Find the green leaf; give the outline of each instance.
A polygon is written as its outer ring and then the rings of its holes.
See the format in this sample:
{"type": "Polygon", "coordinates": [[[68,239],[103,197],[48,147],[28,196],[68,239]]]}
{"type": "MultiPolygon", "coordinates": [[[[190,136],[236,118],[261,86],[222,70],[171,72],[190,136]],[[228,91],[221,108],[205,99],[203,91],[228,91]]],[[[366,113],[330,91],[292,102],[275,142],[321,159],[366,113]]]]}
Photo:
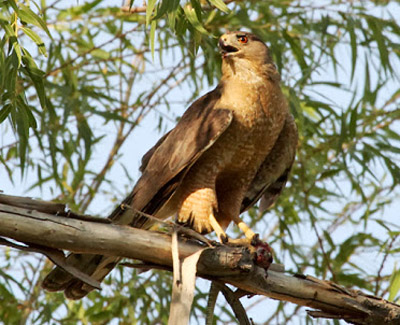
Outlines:
{"type": "Polygon", "coordinates": [[[380,61],[382,65],[385,70],[387,69],[391,70],[391,67],[388,53],[387,46],[385,43],[385,39],[386,39],[382,32],[383,27],[382,24],[383,24],[382,20],[375,19],[375,17],[369,16],[367,18],[367,22],[369,27],[372,31],[374,36],[374,40],[375,40],[378,46],[378,50],[380,54],[380,61]]]}
{"type": "Polygon", "coordinates": [[[15,33],[11,26],[10,26],[7,21],[7,23],[2,21],[0,21],[0,25],[2,26],[5,31],[7,36],[11,37],[15,37],[15,33]]]}
{"type": "Polygon", "coordinates": [[[186,16],[191,25],[198,31],[203,34],[209,34],[208,32],[203,26],[200,22],[197,15],[195,10],[190,4],[186,4],[183,8],[186,16]]]}
{"type": "Polygon", "coordinates": [[[163,0],[157,10],[157,13],[155,17],[152,18],[156,20],[157,20],[161,18],[166,13],[172,13],[179,9],[179,0],[163,0]]]}
{"type": "Polygon", "coordinates": [[[393,302],[397,295],[400,289],[400,269],[398,270],[394,269],[390,279],[389,290],[389,296],[388,300],[393,302]]]}
{"type": "Polygon", "coordinates": [[[27,27],[21,27],[21,31],[22,29],[28,37],[29,37],[35,42],[39,49],[39,52],[43,54],[43,55],[47,57],[47,54],[46,49],[44,43],[38,34],[29,28],[27,27]]]}
{"type": "Polygon", "coordinates": [[[304,58],[305,54],[302,49],[300,42],[300,40],[296,37],[291,37],[287,31],[283,31],[282,33],[285,39],[289,44],[296,59],[299,64],[302,71],[304,73],[308,66],[304,58]]]}
{"type": "Polygon", "coordinates": [[[87,122],[86,118],[82,117],[79,117],[78,127],[78,131],[80,136],[84,141],[86,154],[90,152],[90,150],[92,142],[93,134],[87,122]]]}
{"type": "Polygon", "coordinates": [[[94,110],[93,113],[103,117],[106,121],[114,120],[115,121],[120,121],[131,124],[132,122],[122,116],[118,113],[107,111],[102,111],[94,110]]]}
{"type": "Polygon", "coordinates": [[[221,0],[208,0],[210,3],[220,10],[226,13],[230,12],[229,11],[229,9],[225,3],[221,0]]]}
{"type": "Polygon", "coordinates": [[[15,12],[18,12],[19,10],[17,6],[16,1],[14,1],[10,0],[12,1],[7,1],[8,5],[9,5],[13,8],[15,12]]]}
{"type": "Polygon", "coordinates": [[[18,42],[16,37],[10,37],[10,42],[12,43],[14,51],[13,50],[12,56],[14,53],[17,59],[18,68],[20,67],[22,59],[22,50],[20,44],[18,42]]]}
{"type": "Polygon", "coordinates": [[[369,234],[363,233],[358,233],[345,240],[339,247],[339,251],[335,258],[333,260],[333,265],[338,271],[343,265],[343,264],[347,263],[354,253],[356,249],[363,246],[366,241],[369,240],[373,240],[373,239],[369,234]]]}
{"type": "Polygon", "coordinates": [[[20,19],[26,22],[34,25],[40,28],[46,32],[50,39],[53,39],[44,21],[35,13],[28,7],[22,4],[20,4],[20,8],[18,12],[20,19]]]}
{"type": "Polygon", "coordinates": [[[354,20],[350,17],[348,19],[348,30],[350,35],[351,55],[352,59],[351,76],[351,80],[353,80],[356,65],[357,57],[357,44],[355,30],[354,24],[354,20]]]}
{"type": "Polygon", "coordinates": [[[177,10],[170,12],[167,15],[167,21],[168,25],[171,30],[175,31],[175,27],[177,18],[177,16],[179,16],[181,11],[183,11],[182,8],[179,7],[177,10]]]}
{"type": "Polygon", "coordinates": [[[4,106],[0,111],[0,123],[1,123],[7,118],[11,111],[12,111],[13,107],[11,104],[8,104],[4,106]]]}
{"type": "Polygon", "coordinates": [[[36,63],[35,62],[28,51],[25,48],[24,51],[23,62],[25,66],[25,70],[22,70],[30,77],[35,88],[40,101],[40,104],[44,110],[47,106],[47,100],[45,92],[44,79],[44,77],[45,73],[37,67],[36,63]]]}
{"type": "Polygon", "coordinates": [[[99,4],[104,0],[93,0],[95,1],[88,2],[83,5],[80,7],[82,15],[84,13],[88,13],[99,4]]]}
{"type": "Polygon", "coordinates": [[[3,22],[8,24],[9,18],[10,17],[5,17],[7,16],[3,15],[3,12],[0,12],[0,20],[3,22]]]}
{"type": "Polygon", "coordinates": [[[157,25],[157,21],[155,20],[154,19],[151,23],[150,32],[150,43],[151,53],[153,61],[154,61],[155,43],[155,33],[157,25]]]}
{"type": "Polygon", "coordinates": [[[370,72],[369,64],[367,56],[365,56],[365,77],[364,90],[363,99],[364,101],[372,103],[373,102],[372,95],[371,87],[370,72]]]}
{"type": "Polygon", "coordinates": [[[92,56],[103,60],[106,60],[110,58],[110,54],[109,52],[102,49],[94,49],[94,50],[90,52],[92,56]]]}
{"type": "Polygon", "coordinates": [[[146,13],[146,28],[149,25],[151,16],[153,13],[154,8],[157,1],[158,0],[150,0],[147,2],[146,13]]]}
{"type": "Polygon", "coordinates": [[[357,286],[360,288],[364,288],[368,290],[371,290],[371,282],[365,279],[362,275],[355,273],[347,273],[339,272],[335,274],[335,276],[336,280],[341,284],[348,287],[353,286],[351,287],[357,286]]]}
{"type": "Polygon", "coordinates": [[[356,132],[358,116],[358,106],[356,106],[352,109],[351,113],[349,125],[349,134],[351,139],[355,137],[356,136],[356,132]]]}

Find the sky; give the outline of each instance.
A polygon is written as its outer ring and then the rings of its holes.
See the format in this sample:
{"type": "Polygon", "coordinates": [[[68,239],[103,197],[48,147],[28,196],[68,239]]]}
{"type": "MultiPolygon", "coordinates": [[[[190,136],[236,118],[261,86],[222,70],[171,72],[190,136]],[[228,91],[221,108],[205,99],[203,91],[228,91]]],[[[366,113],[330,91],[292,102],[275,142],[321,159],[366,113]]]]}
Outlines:
{"type": "MultiPolygon", "coordinates": [[[[123,146],[121,161],[125,166],[129,166],[130,175],[134,181],[140,176],[138,170],[142,155],[161,137],[156,125],[158,113],[150,113],[123,146]]],[[[32,182],[29,173],[27,178],[22,179],[15,173],[14,183],[10,182],[3,167],[0,165],[0,190],[9,195],[24,195],[45,199],[52,199],[52,193],[45,189],[41,192],[37,189],[27,192],[32,182]]],[[[104,154],[114,141],[115,132],[113,127],[99,124],[98,128],[102,131],[109,128],[110,137],[104,140],[104,149],[100,148],[95,152],[92,167],[98,170],[102,167],[105,159],[104,154]]],[[[172,98],[178,98],[180,102],[171,107],[174,116],[180,116],[188,105],[187,98],[181,98],[183,94],[192,91],[187,85],[175,89],[168,95],[172,98]]],[[[104,216],[114,207],[115,202],[105,202],[104,197],[100,195],[93,202],[87,213],[98,214],[104,216]]],[[[112,170],[110,177],[120,189],[122,200],[127,190],[126,178],[123,170],[118,163],[112,170]]],[[[352,94],[338,91],[326,86],[319,86],[322,93],[327,93],[337,102],[338,106],[346,107],[352,94]]],[[[6,126],[0,124],[0,146],[13,142],[15,139],[10,129],[6,126]]],[[[327,66],[326,75],[320,76],[322,81],[327,79],[341,81],[348,84],[349,76],[340,74],[336,76],[332,68],[327,66]]],[[[251,309],[251,315],[255,321],[265,318],[265,311],[266,301],[251,309]]],[[[135,84],[135,91],[139,92],[145,88],[146,83],[151,83],[160,78],[160,74],[149,74],[142,80],[143,86],[135,84]]],[[[400,203],[395,203],[385,214],[385,218],[392,221],[398,219],[398,212],[400,208],[400,203]]],[[[338,53],[346,71],[351,62],[350,53],[344,48],[338,53]]],[[[181,58],[180,53],[166,53],[163,64],[178,62],[181,58]]],[[[362,267],[373,270],[376,265],[370,263],[370,259],[358,261],[362,267]]],[[[395,17],[400,17],[400,5],[393,3],[391,14],[395,17]]],[[[362,63],[356,72],[359,79],[363,80],[363,72],[362,63]]],[[[166,120],[165,131],[173,126],[175,122],[166,120]]],[[[206,280],[198,280],[199,285],[203,288],[209,285],[206,280]]],[[[388,85],[387,92],[398,88],[397,84],[388,85]]],[[[255,297],[248,300],[245,305],[249,306],[259,298],[255,297]]],[[[154,70],[159,70],[160,66],[156,55],[154,70]]],[[[269,309],[276,309],[269,304],[276,306],[277,302],[268,302],[269,309]]],[[[161,106],[158,111],[167,113],[167,107],[161,106]]],[[[369,231],[379,234],[383,230],[376,228],[369,231]]],[[[202,95],[214,87],[211,86],[202,90],[202,95]]],[[[343,233],[334,235],[345,238],[348,234],[343,233]]],[[[391,269],[394,265],[390,263],[386,267],[391,269]]],[[[375,14],[380,15],[378,7],[375,14]]]]}

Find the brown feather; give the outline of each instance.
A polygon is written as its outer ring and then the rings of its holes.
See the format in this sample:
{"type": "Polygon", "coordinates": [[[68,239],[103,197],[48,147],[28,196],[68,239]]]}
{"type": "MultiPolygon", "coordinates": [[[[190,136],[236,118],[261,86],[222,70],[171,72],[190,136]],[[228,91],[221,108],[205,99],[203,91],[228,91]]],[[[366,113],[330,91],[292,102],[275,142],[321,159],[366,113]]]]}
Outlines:
{"type": "MultiPolygon", "coordinates": [[[[141,169],[143,174],[130,194],[108,217],[116,224],[129,224],[133,226],[149,228],[153,223],[134,211],[138,210],[152,214],[157,212],[173,194],[189,167],[213,144],[229,125],[232,119],[232,113],[225,109],[214,109],[214,105],[221,95],[219,87],[194,102],[185,113],[175,128],[162,137],[143,157],[141,169]]],[[[71,299],[80,299],[89,293],[93,288],[85,284],[57,266],[46,277],[42,283],[42,287],[50,291],[58,291],[65,290],[65,295],[71,299]]],[[[105,257],[100,255],[82,254],[70,254],[67,258],[67,262],[82,271],[90,275],[101,282],[105,277],[119,261],[119,257],[105,257]]]]}
{"type": "Polygon", "coordinates": [[[270,207],[276,200],[285,186],[295,157],[298,139],[297,127],[292,115],[288,114],[283,128],[280,133],[279,137],[270,153],[266,158],[258,170],[256,175],[251,184],[242,203],[241,212],[245,211],[252,207],[261,197],[262,199],[262,203],[259,210],[264,211],[270,207]]]}
{"type": "MultiPolygon", "coordinates": [[[[204,234],[219,228],[220,233],[233,220],[240,224],[239,213],[253,206],[263,194],[268,207],[275,201],[285,184],[293,161],[297,142],[297,130],[279,85],[280,77],[273,63],[268,47],[256,36],[243,32],[232,32],[222,36],[219,43],[223,57],[221,82],[214,90],[194,102],[184,114],[175,128],[162,137],[142,158],[142,175],[129,195],[108,217],[115,223],[148,229],[153,223],[137,211],[144,212],[162,220],[177,213],[178,221],[204,234]],[[210,221],[210,215],[215,219],[213,227],[210,221]],[[244,34],[246,42],[241,41],[244,34]]],[[[97,255],[72,254],[67,257],[67,262],[100,282],[119,261],[120,257],[108,257],[97,255]]],[[[51,291],[64,290],[68,298],[79,299],[94,289],[57,267],[44,280],[43,287],[51,291]]]]}

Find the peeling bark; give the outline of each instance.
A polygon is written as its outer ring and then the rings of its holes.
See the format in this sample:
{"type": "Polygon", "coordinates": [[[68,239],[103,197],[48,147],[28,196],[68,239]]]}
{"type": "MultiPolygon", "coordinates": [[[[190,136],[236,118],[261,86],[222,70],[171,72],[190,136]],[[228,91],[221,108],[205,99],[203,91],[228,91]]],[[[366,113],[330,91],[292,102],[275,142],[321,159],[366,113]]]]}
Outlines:
{"type": "MultiPolygon", "coordinates": [[[[314,317],[341,319],[353,324],[400,324],[400,306],[380,298],[363,293],[357,290],[347,289],[329,281],[323,281],[307,275],[286,275],[278,265],[272,264],[268,272],[254,264],[249,251],[243,247],[218,246],[211,248],[197,240],[181,238],[179,244],[179,253],[181,259],[193,254],[200,249],[204,249],[197,266],[197,275],[204,278],[233,285],[249,294],[263,295],[274,299],[286,301],[315,309],[307,312],[314,317]]],[[[55,256],[55,250],[65,250],[77,253],[86,253],[118,256],[145,261],[146,267],[157,266],[172,268],[171,238],[169,234],[110,224],[99,218],[68,213],[63,205],[23,198],[0,195],[0,234],[3,238],[0,244],[7,245],[6,237],[25,244],[23,249],[55,256]]],[[[13,242],[10,246],[17,248],[13,242]]]]}

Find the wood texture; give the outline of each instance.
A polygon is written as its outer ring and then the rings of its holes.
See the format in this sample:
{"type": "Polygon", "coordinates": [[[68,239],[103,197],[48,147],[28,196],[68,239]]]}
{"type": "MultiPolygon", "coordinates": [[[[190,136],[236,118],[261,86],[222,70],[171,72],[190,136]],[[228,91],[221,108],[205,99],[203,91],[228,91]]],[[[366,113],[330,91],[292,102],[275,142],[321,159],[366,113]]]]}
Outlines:
{"type": "MultiPolygon", "coordinates": [[[[279,267],[273,265],[268,272],[254,264],[248,251],[242,247],[217,246],[216,248],[206,248],[198,261],[198,276],[231,284],[251,294],[263,295],[274,299],[287,301],[315,309],[308,312],[312,317],[338,318],[354,324],[400,324],[400,306],[356,290],[347,289],[328,281],[324,281],[305,275],[292,276],[278,271],[279,267]]],[[[46,252],[46,248],[64,250],[80,253],[90,253],[124,257],[141,260],[147,263],[172,267],[171,238],[169,234],[155,232],[118,225],[107,224],[96,222],[96,218],[86,220],[54,215],[30,209],[12,206],[12,199],[5,204],[0,204],[0,236],[18,241],[27,245],[33,245],[32,251],[46,252]]],[[[180,258],[184,258],[207,246],[197,241],[181,239],[179,243],[180,258]]],[[[2,240],[0,244],[6,244],[2,240]]]]}

